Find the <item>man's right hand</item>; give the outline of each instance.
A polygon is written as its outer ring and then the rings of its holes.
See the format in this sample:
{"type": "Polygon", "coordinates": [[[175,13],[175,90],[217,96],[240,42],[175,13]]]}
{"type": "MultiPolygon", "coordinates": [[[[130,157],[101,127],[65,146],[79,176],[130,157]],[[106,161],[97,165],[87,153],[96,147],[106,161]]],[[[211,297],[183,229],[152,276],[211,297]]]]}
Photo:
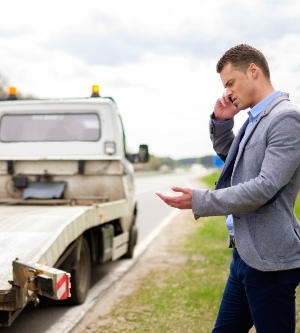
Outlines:
{"type": "Polygon", "coordinates": [[[218,99],[217,100],[214,109],[215,120],[220,121],[225,121],[233,118],[240,110],[241,109],[239,109],[233,105],[229,98],[224,93],[222,97],[218,99]]]}

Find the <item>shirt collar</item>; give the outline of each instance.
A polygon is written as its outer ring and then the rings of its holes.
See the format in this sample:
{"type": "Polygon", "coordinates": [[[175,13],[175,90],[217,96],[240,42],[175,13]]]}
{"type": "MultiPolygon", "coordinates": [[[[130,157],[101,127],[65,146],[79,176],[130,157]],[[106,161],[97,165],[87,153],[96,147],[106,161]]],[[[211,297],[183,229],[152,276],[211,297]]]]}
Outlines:
{"type": "Polygon", "coordinates": [[[281,92],[280,91],[276,91],[265,98],[248,111],[250,122],[256,119],[263,109],[275,98],[281,94],[281,92]]]}

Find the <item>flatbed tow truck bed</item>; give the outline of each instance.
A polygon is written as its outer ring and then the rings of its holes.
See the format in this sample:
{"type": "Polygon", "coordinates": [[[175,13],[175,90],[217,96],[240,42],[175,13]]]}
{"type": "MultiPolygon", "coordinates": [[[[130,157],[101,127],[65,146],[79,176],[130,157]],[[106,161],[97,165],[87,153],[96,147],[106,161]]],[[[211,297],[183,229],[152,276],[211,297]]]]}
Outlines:
{"type": "MultiPolygon", "coordinates": [[[[1,205],[0,216],[0,239],[1,245],[0,268],[0,292],[10,289],[11,285],[7,282],[12,280],[12,260],[17,259],[28,260],[53,267],[68,245],[78,238],[84,231],[94,226],[119,218],[123,215],[126,208],[126,200],[117,200],[119,201],[105,203],[94,206],[7,206],[1,205]]],[[[122,242],[120,238],[118,243],[115,236],[114,240],[116,249],[122,242]]]]}

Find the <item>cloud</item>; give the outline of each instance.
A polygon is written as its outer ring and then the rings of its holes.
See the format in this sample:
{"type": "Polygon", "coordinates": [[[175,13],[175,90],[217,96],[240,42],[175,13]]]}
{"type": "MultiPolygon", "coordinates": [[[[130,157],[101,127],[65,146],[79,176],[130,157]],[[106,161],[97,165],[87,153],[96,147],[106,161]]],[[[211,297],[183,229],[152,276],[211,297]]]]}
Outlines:
{"type": "Polygon", "coordinates": [[[243,3],[236,3],[233,9],[227,7],[224,17],[224,29],[226,26],[226,39],[231,38],[236,41],[244,38],[256,44],[261,44],[282,38],[287,34],[294,33],[300,33],[300,24],[299,17],[291,17],[289,13],[278,13],[278,8],[274,7],[273,3],[265,3],[260,10],[253,10],[243,3]],[[242,12],[245,15],[241,15],[242,12]]]}
{"type": "Polygon", "coordinates": [[[145,49],[144,40],[139,36],[132,36],[124,33],[115,32],[102,36],[93,35],[88,34],[79,36],[72,36],[54,47],[60,47],[61,49],[79,57],[90,65],[98,65],[119,66],[125,63],[132,62],[137,62],[145,49]]]}
{"type": "Polygon", "coordinates": [[[3,39],[7,38],[10,38],[14,36],[14,33],[9,31],[0,31],[0,38],[5,38],[3,39]]]}
{"type": "Polygon", "coordinates": [[[290,12],[280,12],[280,6],[275,8],[273,2],[267,1],[261,4],[260,8],[236,1],[231,1],[231,5],[223,8],[222,22],[215,22],[221,26],[217,32],[209,29],[205,32],[200,30],[201,22],[195,28],[195,21],[188,26],[184,20],[180,24],[186,28],[174,35],[165,30],[159,35],[138,29],[133,30],[131,26],[123,25],[114,17],[97,12],[92,15],[90,25],[94,29],[80,31],[80,26],[73,30],[61,35],[58,39],[45,42],[43,46],[52,49],[60,49],[79,58],[89,65],[120,66],[130,63],[140,62],[146,53],[153,52],[158,54],[181,55],[189,55],[203,60],[219,58],[228,48],[241,43],[246,43],[261,48],[282,38],[288,34],[300,34],[300,21],[298,17],[292,16],[290,12]]]}
{"type": "Polygon", "coordinates": [[[143,87],[143,83],[133,83],[128,81],[130,80],[126,80],[121,78],[116,78],[112,80],[107,80],[107,84],[112,87],[117,88],[129,88],[127,87],[134,88],[139,88],[143,87]]]}
{"type": "Polygon", "coordinates": [[[214,38],[210,38],[194,33],[189,33],[179,36],[166,38],[163,36],[159,38],[151,36],[144,36],[138,33],[114,31],[105,35],[99,36],[95,34],[86,34],[78,36],[70,36],[51,45],[45,45],[45,47],[62,50],[80,58],[88,64],[93,66],[95,65],[120,66],[129,63],[140,62],[146,53],[153,52],[158,54],[181,55],[191,55],[200,59],[209,59],[219,56],[226,44],[219,41],[219,37],[214,38]]]}

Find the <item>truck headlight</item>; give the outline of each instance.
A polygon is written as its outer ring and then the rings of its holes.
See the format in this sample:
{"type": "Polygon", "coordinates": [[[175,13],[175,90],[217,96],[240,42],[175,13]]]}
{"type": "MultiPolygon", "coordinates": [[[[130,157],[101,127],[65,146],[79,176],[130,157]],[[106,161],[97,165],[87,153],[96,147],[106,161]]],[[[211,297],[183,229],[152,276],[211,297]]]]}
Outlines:
{"type": "Polygon", "coordinates": [[[104,149],[105,153],[109,155],[113,155],[116,151],[116,146],[115,142],[105,142],[104,145],[104,149]]]}

